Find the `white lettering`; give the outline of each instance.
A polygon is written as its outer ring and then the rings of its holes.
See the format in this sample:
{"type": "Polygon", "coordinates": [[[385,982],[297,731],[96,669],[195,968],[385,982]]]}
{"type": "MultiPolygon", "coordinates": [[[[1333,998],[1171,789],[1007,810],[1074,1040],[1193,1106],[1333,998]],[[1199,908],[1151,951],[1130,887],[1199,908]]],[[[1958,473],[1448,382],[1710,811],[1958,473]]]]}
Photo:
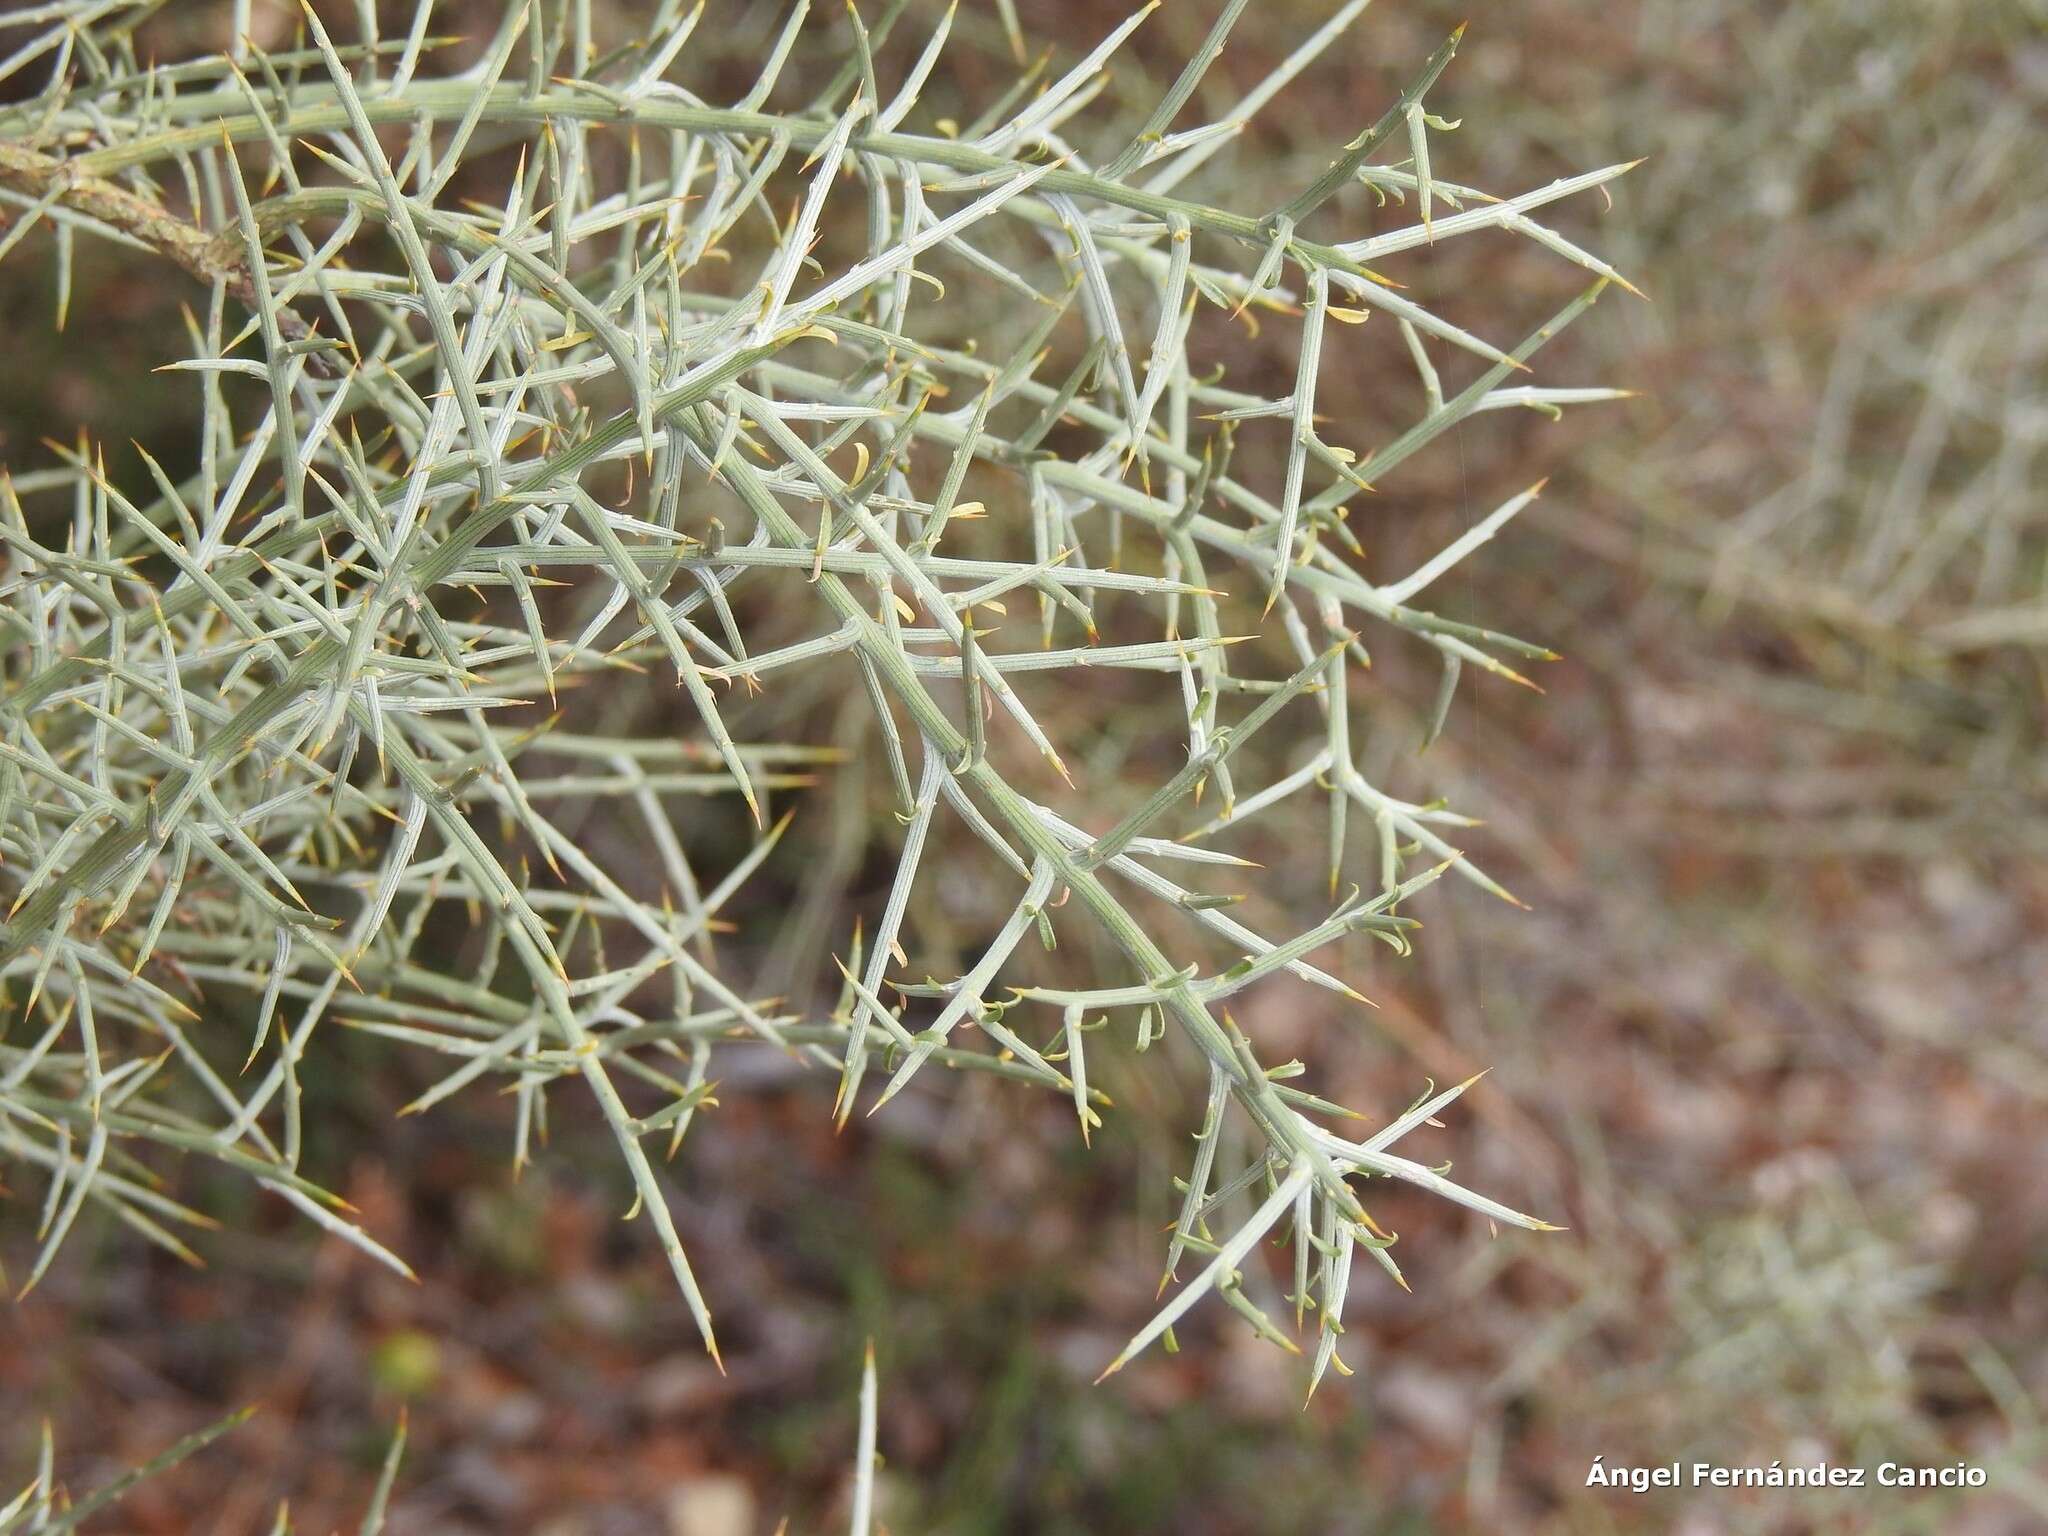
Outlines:
{"type": "MultiPolygon", "coordinates": [[[[1723,1489],[1864,1488],[1869,1469],[1834,1465],[1821,1461],[1808,1466],[1788,1466],[1780,1459],[1766,1465],[1730,1467],[1703,1461],[1688,1463],[1677,1461],[1658,1467],[1606,1467],[1603,1456],[1596,1455],[1586,1475],[1586,1486],[1626,1489],[1636,1493],[1685,1486],[1723,1489]]],[[[1988,1484],[1987,1471],[1963,1461],[1940,1467],[1914,1467],[1886,1461],[1876,1469],[1876,1486],[1888,1488],[1982,1488],[1988,1484]]]]}

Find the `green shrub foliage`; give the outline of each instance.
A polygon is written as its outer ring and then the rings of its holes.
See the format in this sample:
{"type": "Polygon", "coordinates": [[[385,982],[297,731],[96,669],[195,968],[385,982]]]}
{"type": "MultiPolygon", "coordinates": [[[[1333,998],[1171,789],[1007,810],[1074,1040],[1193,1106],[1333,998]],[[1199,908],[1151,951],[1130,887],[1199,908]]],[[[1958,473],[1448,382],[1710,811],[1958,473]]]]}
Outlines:
{"type": "Polygon", "coordinates": [[[473,1085],[513,1093],[518,1161],[537,1149],[550,1099],[577,1086],[595,1101],[708,1348],[714,1331],[664,1191],[666,1160],[712,1099],[722,1052],[777,1048],[838,1078],[837,1114],[878,1107],[933,1066],[989,1071],[1070,1097],[1084,1134],[1099,1121],[1088,1051],[1198,1052],[1211,1085],[1166,1266],[1196,1266],[1112,1371],[1212,1294],[1284,1342],[1238,1281],[1255,1245],[1290,1236],[1296,1319],[1312,1313],[1314,1374],[1332,1363],[1355,1250],[1400,1276],[1362,1197],[1375,1177],[1408,1181],[1508,1225],[1544,1226],[1397,1153],[1464,1085],[1431,1092],[1362,1141],[1231,1022],[1231,997],[1288,975],[1353,998],[1324,951],[1365,937],[1407,951],[1410,897],[1443,874],[1508,894],[1446,841],[1467,818],[1382,791],[1359,770],[1351,714],[1373,643],[1427,646],[1442,662],[1433,738],[1464,668],[1509,682],[1544,648],[1433,613],[1428,589],[1536,495],[1518,494],[1414,571],[1370,577],[1345,518],[1374,482],[1475,412],[1609,397],[1529,384],[1528,360],[1615,276],[1537,215],[1627,169],[1616,165],[1503,200],[1434,175],[1431,150],[1454,125],[1425,107],[1457,36],[1316,175],[1246,212],[1203,201],[1201,168],[1365,9],[1350,3],[1218,118],[1198,90],[1247,4],[1234,0],[1147,116],[1100,111],[1106,64],[1152,9],[1128,17],[1069,69],[1033,68],[970,122],[940,120],[919,101],[945,69],[951,11],[906,51],[912,20],[791,16],[737,101],[691,87],[692,33],[719,19],[664,0],[640,36],[607,43],[583,0],[508,5],[482,52],[439,39],[428,3],[401,33],[305,18],[288,47],[159,60],[145,44],[152,5],[59,0],[0,19],[17,103],[0,111],[1,254],[52,266],[60,324],[79,245],[98,241],[193,300],[179,375],[195,445],[187,464],[87,441],[36,448],[0,491],[0,1160],[45,1190],[32,1286],[88,1204],[181,1256],[202,1216],[166,1192],[167,1153],[214,1159],[395,1269],[405,1264],[301,1169],[307,1078],[340,1030],[367,1031],[446,1063],[419,1109],[473,1085]],[[841,1004],[823,1018],[760,1003],[712,941],[721,909],[776,845],[773,800],[833,768],[818,746],[736,736],[725,718],[799,668],[827,668],[872,701],[872,745],[899,798],[887,895],[843,953],[841,1004]],[[1372,268],[1402,250],[1489,230],[1540,241],[1593,284],[1532,334],[1499,345],[1446,320],[1372,268]],[[1247,864],[1218,844],[1294,796],[1326,802],[1331,911],[1298,935],[1261,936],[1193,882],[1247,864]],[[1186,766],[1129,798],[1106,797],[1033,710],[1048,679],[1084,689],[1104,668],[1141,674],[1186,766]],[[979,843],[1011,909],[957,978],[919,977],[902,958],[938,827],[979,843]],[[1321,358],[1336,336],[1382,350],[1420,413],[1387,442],[1345,442],[1346,401],[1317,397],[1321,358]],[[1292,387],[1277,399],[1228,389],[1209,355],[1235,315],[1299,335],[1292,387]],[[578,697],[650,674],[674,677],[691,731],[557,726],[578,697]],[[1110,967],[1074,989],[1011,984],[1020,956],[1077,929],[1110,967]],[[803,27],[842,28],[846,65],[813,96],[779,77],[803,27]],[[1284,777],[1235,782],[1232,756],[1267,729],[1301,747],[1284,777]],[[593,803],[632,820],[628,850],[575,835],[593,803]],[[1345,213],[1371,207],[1381,233],[1341,239],[1345,213]]]}

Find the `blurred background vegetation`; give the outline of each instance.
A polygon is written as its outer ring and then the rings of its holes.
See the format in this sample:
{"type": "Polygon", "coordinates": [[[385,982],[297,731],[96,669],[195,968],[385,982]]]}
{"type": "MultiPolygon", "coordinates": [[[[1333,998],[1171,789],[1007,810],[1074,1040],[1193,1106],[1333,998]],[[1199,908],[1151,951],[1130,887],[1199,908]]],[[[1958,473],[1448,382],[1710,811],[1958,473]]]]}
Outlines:
{"type": "MultiPolygon", "coordinates": [[[[505,1102],[473,1095],[420,1120],[390,1118],[433,1069],[359,1042],[351,1069],[307,1086],[328,1101],[306,1155],[422,1277],[411,1287],[228,1183],[188,1194],[226,1224],[193,1274],[115,1229],[83,1230],[40,1290],[0,1312],[0,1483],[27,1467],[37,1417],[51,1415],[77,1487],[250,1400],[266,1411],[201,1457],[143,1489],[109,1528],[260,1530],[285,1494],[307,1531],[354,1520],[401,1405],[413,1434],[389,1528],[734,1536],[843,1520],[862,1337],[881,1354],[885,1523],[896,1532],[2014,1532],[2048,1528],[2048,870],[2047,676],[2048,11],[2008,0],[1531,1],[1478,14],[1431,108],[1467,124],[1436,149],[1436,175],[1506,194],[1616,159],[1649,160],[1559,225],[1643,286],[1646,302],[1614,295],[1545,355],[1544,382],[1628,385],[1639,398],[1566,416],[1489,412],[1402,468],[1352,518],[1374,569],[1399,569],[1541,474],[1546,497],[1447,585],[1449,612],[1558,646],[1540,698],[1470,681],[1423,775],[1412,762],[1435,682],[1425,657],[1388,650],[1364,713],[1379,766],[1489,819],[1469,846],[1533,911],[1464,891],[1432,903],[1416,957],[1358,975],[1376,1013],[1297,984],[1253,993],[1251,1027],[1352,1102],[1408,1103],[1423,1081],[1494,1069],[1432,1153],[1573,1231],[1512,1244],[1393,1198],[1412,1296],[1360,1277],[1346,1350],[1359,1374],[1302,1405],[1303,1373],[1217,1308],[1102,1388],[1088,1381],[1146,1315],[1199,1076],[1100,1068],[1119,1109],[1084,1152],[1067,1108],[966,1075],[832,1134],[830,1080],[763,1055],[677,1163],[678,1213],[723,1332],[729,1376],[706,1360],[657,1253],[618,1224],[621,1178],[593,1124],[560,1115],[551,1158],[512,1183],[505,1102]],[[1583,1486],[1595,1454],[1609,1462],[1981,1462],[1987,1494],[1618,1495],[1583,1486]]],[[[0,266],[0,456],[18,469],[76,431],[177,456],[184,386],[147,371],[183,347],[176,281],[82,244],[66,331],[52,331],[48,260],[0,266]]],[[[799,799],[796,826],[734,913],[757,993],[829,1008],[837,977],[805,969],[878,905],[890,865],[865,845],[891,803],[886,773],[857,754],[799,799]]],[[[1380,110],[1460,14],[1436,0],[1383,0],[1203,173],[1207,199],[1256,213],[1380,110]]],[[[1389,269],[1452,320],[1511,336],[1554,309],[1581,275],[1505,236],[1410,254],[1389,269]]],[[[1322,396],[1376,441],[1417,413],[1421,394],[1392,336],[1345,338],[1326,360],[1322,396]]],[[[967,122],[1018,72],[994,7],[967,2],[928,104],[967,122]]],[[[1208,29],[1212,6],[1177,0],[1137,35],[1104,100],[1141,112],[1208,29]]],[[[708,96],[750,82],[778,8],[717,0],[684,65],[708,96]]],[[[819,677],[735,713],[734,732],[851,742],[865,707],[819,677]]],[[[1272,0],[1238,33],[1204,89],[1234,100],[1331,8],[1272,0]]],[[[1152,695],[1128,674],[1061,705],[1084,774],[1113,779],[1131,741],[1116,719],[1152,695]]],[[[1266,902],[1319,901],[1321,831],[1265,832],[1266,902]]],[[[1114,20],[1100,5],[1023,5],[1030,39],[1070,63],[1114,20]]],[[[181,0],[156,17],[167,53],[225,46],[228,5],[181,0]]],[[[823,80],[844,56],[846,22],[821,10],[791,78],[823,80]]],[[[930,894],[967,945],[987,914],[967,879],[930,894]]],[[[938,12],[913,0],[880,57],[899,70],[938,12]]],[[[1234,378],[1289,366],[1249,328],[1232,345],[1234,378]]],[[[656,721],[675,704],[653,685],[601,701],[656,721]]],[[[491,7],[450,0],[441,24],[484,32],[491,7]]],[[[259,0],[254,23],[282,45],[294,14],[259,0]]],[[[0,1228],[11,1270],[30,1222],[0,1228]]]]}

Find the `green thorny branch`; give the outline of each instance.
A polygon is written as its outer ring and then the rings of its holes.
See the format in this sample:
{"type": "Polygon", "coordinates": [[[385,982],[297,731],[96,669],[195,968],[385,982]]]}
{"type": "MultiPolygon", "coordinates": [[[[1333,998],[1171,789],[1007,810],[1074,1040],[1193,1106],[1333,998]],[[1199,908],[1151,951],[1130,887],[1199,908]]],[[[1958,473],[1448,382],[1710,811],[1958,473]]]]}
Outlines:
{"type": "Polygon", "coordinates": [[[1467,664],[1508,680],[1545,648],[1430,613],[1415,599],[1535,497],[1519,494],[1410,574],[1369,579],[1346,523],[1348,500],[1475,411],[1612,398],[1509,381],[1615,274],[1531,214],[1628,169],[1618,165],[1502,200],[1435,176],[1428,142],[1453,126],[1422,107],[1458,39],[1318,177],[1266,214],[1234,214],[1176,192],[1364,10],[1353,0],[1215,122],[1174,128],[1244,8],[1233,0],[1143,124],[1085,146],[1075,125],[1140,11],[1065,74],[1034,71],[968,125],[917,135],[953,12],[888,82],[879,53],[904,7],[853,33],[854,60],[803,108],[769,106],[807,17],[799,2],[743,100],[719,108],[679,83],[702,12],[663,3],[645,35],[606,49],[588,0],[511,7],[479,62],[438,78],[430,4],[398,35],[335,43],[310,10],[295,48],[144,65],[145,5],[57,0],[0,24],[30,34],[0,72],[48,71],[41,94],[0,114],[0,256],[47,227],[65,290],[79,232],[172,259],[209,295],[177,370],[195,375],[197,468],[140,460],[148,491],[131,494],[86,443],[0,485],[0,897],[0,1150],[48,1175],[32,1286],[87,1202],[183,1256],[200,1215],[170,1198],[137,1152],[147,1142],[223,1161],[401,1272],[343,1202],[301,1175],[303,1063],[328,1021],[443,1054],[451,1070],[408,1111],[495,1077],[517,1098],[516,1161],[526,1161],[558,1078],[581,1077],[611,1128],[708,1347],[713,1333],[646,1139],[673,1151],[712,1095],[715,1045],[760,1040],[837,1074],[842,1121],[879,1064],[878,1108],[934,1059],[1071,1094],[1085,1136],[1107,1100],[1087,1083],[1086,1037],[1122,1017],[1145,1050],[1175,1026],[1206,1063],[1211,1091],[1166,1268],[1194,1249],[1209,1262],[1109,1368],[1116,1368],[1212,1291],[1281,1343],[1239,1270],[1266,1234],[1291,1223],[1296,1320],[1318,1311],[1317,1379],[1332,1362],[1355,1247],[1400,1275],[1351,1181],[1397,1177],[1513,1225],[1544,1226],[1387,1149],[1464,1091],[1433,1092],[1364,1142],[1325,1128],[1348,1113],[1260,1062],[1224,1005],[1277,972],[1356,998],[1311,952],[1358,932],[1407,952],[1406,900],[1446,870],[1508,896],[1443,838],[1468,818],[1383,792],[1359,770],[1348,713],[1369,624],[1408,634],[1442,661],[1432,740],[1467,664]],[[720,701],[787,668],[822,666],[860,679],[901,805],[901,855],[880,920],[854,940],[837,1009],[821,1021],[750,1000],[721,973],[718,914],[773,847],[785,817],[720,880],[701,879],[672,801],[734,792],[762,828],[773,796],[808,784],[833,753],[733,737],[720,701]],[[1113,825],[1092,831],[1026,790],[1073,780],[1015,679],[1087,667],[1158,674],[1189,762],[1113,825]],[[1350,810],[1370,821],[1378,851],[1369,879],[1304,934],[1270,941],[1163,866],[1244,867],[1208,841],[1303,793],[1326,799],[1331,896],[1342,888],[1350,810]],[[1366,265],[1416,247],[1492,228],[1524,234],[1592,272],[1594,286],[1518,344],[1504,349],[1440,318],[1366,265]],[[1009,916],[952,982],[902,976],[922,861],[943,809],[1022,883],[1009,916]],[[1424,407],[1410,427],[1369,453],[1330,440],[1316,402],[1325,328],[1378,313],[1398,331],[1424,407]],[[674,670],[704,735],[576,734],[505,711],[656,664],[674,670]],[[1300,316],[1294,389],[1278,400],[1231,391],[1198,355],[1202,305],[1300,316]],[[1084,914],[1122,961],[1098,988],[996,987],[1020,945],[1084,914]],[[607,803],[642,828],[665,893],[651,902],[578,829],[607,803]],[[1313,724],[1305,762],[1240,796],[1232,756],[1280,718],[1313,724]],[[1418,220],[1336,244],[1301,235],[1360,184],[1418,220]],[[1208,974],[1126,904],[1135,889],[1239,960],[1208,974]],[[467,912],[476,951],[457,970],[422,959],[429,924],[467,912]],[[1239,674],[1231,643],[1256,627],[1294,656],[1285,677],[1239,674]],[[764,643],[757,589],[775,582],[783,615],[814,605],[824,629],[764,643]],[[1270,489],[1230,449],[1264,420],[1285,436],[1270,489]],[[998,645],[1005,601],[1037,600],[1036,646],[998,645]],[[1232,1104],[1254,1136],[1242,1168],[1218,1169],[1232,1104]],[[250,1044],[221,1041],[220,999],[242,997],[250,1044]],[[1431,347],[1477,359],[1463,388],[1446,388],[1431,347]],[[977,291],[1007,320],[962,325],[977,291]],[[965,328],[1000,338],[990,351],[947,344],[965,328]]]}

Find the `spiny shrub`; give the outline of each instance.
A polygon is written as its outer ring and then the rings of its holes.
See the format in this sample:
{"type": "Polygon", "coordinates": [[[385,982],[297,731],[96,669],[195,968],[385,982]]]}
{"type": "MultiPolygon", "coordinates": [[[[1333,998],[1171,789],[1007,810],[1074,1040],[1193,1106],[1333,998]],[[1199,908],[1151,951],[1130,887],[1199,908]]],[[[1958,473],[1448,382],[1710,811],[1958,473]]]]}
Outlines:
{"type": "MultiPolygon", "coordinates": [[[[1670,400],[1651,442],[1596,467],[1644,517],[1659,572],[1704,592],[1716,613],[1741,605],[1788,633],[1831,696],[1801,687],[1774,742],[1786,758],[1810,765],[1815,748],[1787,740],[1792,731],[1875,722],[1940,776],[1914,774],[1885,817],[1815,821],[1820,837],[1929,856],[1970,842],[2012,849],[2014,823],[2033,823],[2022,765],[2038,745],[2041,683],[2033,659],[2048,632],[2041,599],[2048,562],[2048,501],[2032,493],[2048,409],[2048,277],[2036,253],[2048,178],[2025,102],[2040,13],[1955,0],[1830,3],[1781,14],[1725,1],[1658,0],[1641,22],[1662,56],[1768,58],[1769,76],[1740,86],[1754,112],[1707,100],[1662,116],[1654,174],[1632,191],[1642,237],[1676,254],[1662,278],[1686,311],[1724,317],[1743,410],[1670,400]],[[1696,186],[1765,162],[1770,168],[1741,198],[1699,199],[1696,186]],[[1771,85],[1810,78],[1831,58],[1856,64],[1811,93],[1771,85]],[[1826,208],[1822,220],[1786,216],[1810,203],[1826,208]],[[2015,794],[1960,789],[1996,781],[2015,794]],[[1817,647],[1817,632],[1847,643],[1817,647]]],[[[1601,110],[1610,133],[1626,133],[1666,83],[1643,81],[1611,94],[1601,110]]]]}
{"type": "Polygon", "coordinates": [[[1317,1314],[1316,1377],[1332,1363],[1355,1250],[1400,1275],[1357,1185],[1403,1179],[1506,1224],[1545,1226],[1392,1150],[1464,1090],[1432,1091],[1362,1141],[1328,1128],[1348,1112],[1292,1084],[1230,1020],[1230,999],[1283,974],[1356,998],[1311,956],[1355,935],[1407,952],[1410,898],[1444,873],[1508,894],[1445,840],[1467,817],[1383,792],[1358,769],[1350,702],[1381,639],[1431,647],[1443,666],[1432,737],[1466,667],[1512,683],[1543,647],[1432,613],[1427,590],[1534,498],[1532,486],[1411,572],[1369,577],[1346,515],[1372,484],[1475,412],[1609,397],[1525,384],[1529,361],[1614,275],[1533,215],[1626,169],[1615,165],[1501,201],[1434,174],[1431,147],[1453,126],[1423,104],[1457,48],[1455,33],[1319,174],[1247,213],[1196,196],[1201,167],[1365,9],[1350,3],[1219,118],[1177,128],[1247,4],[1234,0],[1137,130],[1086,134],[1081,120],[1140,10],[1062,74],[1033,68],[970,122],[926,121],[919,99],[943,64],[950,10],[899,73],[855,14],[843,69],[806,102],[778,82],[807,14],[799,2],[740,100],[714,103],[683,82],[704,12],[664,0],[640,36],[608,45],[588,0],[510,5],[480,58],[450,74],[429,2],[387,36],[366,3],[349,38],[308,10],[294,47],[155,62],[142,3],[62,0],[14,12],[0,79],[48,82],[0,115],[0,179],[12,220],[0,253],[48,252],[62,314],[81,237],[196,288],[188,330],[192,463],[55,443],[1,489],[0,978],[0,1149],[47,1180],[32,1286],[89,1203],[178,1255],[201,1215],[163,1192],[157,1153],[214,1159],[388,1265],[406,1268],[302,1170],[308,1078],[344,1025],[441,1057],[448,1071],[411,1109],[491,1081],[510,1086],[522,1163],[567,1079],[594,1098],[708,1348],[714,1336],[658,1167],[711,1102],[719,1055],[745,1041],[837,1074],[837,1115],[885,1103],[930,1065],[987,1071],[1070,1096],[1084,1133],[1099,1121],[1086,1058],[1105,1019],[1137,1047],[1199,1052],[1210,1088],[1166,1262],[1204,1265],[1108,1367],[1114,1371],[1212,1292],[1282,1343],[1239,1279],[1267,1234],[1292,1232],[1294,1309],[1317,1314]],[[776,845],[770,799],[831,768],[816,747],[736,737],[725,716],[793,668],[827,668],[864,693],[900,805],[894,874],[825,1018],[750,1000],[712,942],[722,908],[776,845]],[[1593,284],[1530,336],[1501,347],[1437,315],[1369,265],[1431,242],[1493,229],[1524,235],[1589,270],[1593,284]],[[1105,668],[1155,679],[1186,764],[1125,805],[1075,776],[1029,702],[1043,678],[1082,687],[1105,668]],[[1252,931],[1194,877],[1246,864],[1211,841],[1297,795],[1327,803],[1329,915],[1279,941],[1252,931]],[[1011,911],[961,976],[906,974],[905,926],[937,824],[984,844],[1011,911]],[[1345,401],[1318,397],[1326,339],[1368,320],[1393,365],[1417,378],[1420,414],[1377,448],[1342,442],[1345,401]],[[1222,385],[1203,308],[1299,328],[1292,386],[1273,399],[1222,385]],[[650,671],[674,675],[695,732],[555,730],[555,708],[650,671]],[[1080,987],[997,987],[1021,947],[1091,928],[1115,964],[1080,987]],[[1267,729],[1306,739],[1297,767],[1268,783],[1235,783],[1232,756],[1267,729]],[[602,803],[645,828],[625,852],[575,835],[602,803]],[[1382,234],[1334,238],[1344,205],[1399,207],[1382,234]],[[762,830],[731,868],[703,868],[741,817],[762,830]],[[1238,470],[1234,441],[1265,430],[1276,476],[1238,470]],[[1344,896],[1352,817],[1377,848],[1344,896]],[[763,614],[803,616],[803,638],[762,645],[763,614]],[[1216,1155],[1233,1116],[1255,1153],[1234,1169],[1216,1155]],[[1452,389],[1429,356],[1465,362],[1452,389]]]}

